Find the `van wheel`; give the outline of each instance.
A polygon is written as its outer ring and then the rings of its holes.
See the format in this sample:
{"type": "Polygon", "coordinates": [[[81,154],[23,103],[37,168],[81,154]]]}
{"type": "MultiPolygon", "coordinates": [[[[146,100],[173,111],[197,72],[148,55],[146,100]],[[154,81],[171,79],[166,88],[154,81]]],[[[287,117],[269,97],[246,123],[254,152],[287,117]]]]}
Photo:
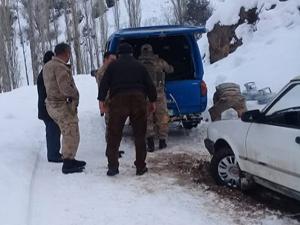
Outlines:
{"type": "Polygon", "coordinates": [[[210,164],[210,170],[213,177],[217,184],[229,186],[235,188],[239,186],[240,182],[240,169],[236,160],[235,156],[229,147],[222,147],[214,154],[210,164]]]}

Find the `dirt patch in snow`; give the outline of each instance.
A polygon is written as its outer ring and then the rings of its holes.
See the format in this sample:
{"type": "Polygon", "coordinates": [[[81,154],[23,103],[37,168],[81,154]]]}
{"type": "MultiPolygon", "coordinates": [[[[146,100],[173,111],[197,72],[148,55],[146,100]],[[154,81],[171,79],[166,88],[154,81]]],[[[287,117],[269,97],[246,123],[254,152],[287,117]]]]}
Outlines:
{"type": "Polygon", "coordinates": [[[153,154],[149,154],[148,161],[152,171],[158,174],[166,174],[176,178],[178,184],[184,186],[195,188],[199,188],[202,190],[215,193],[220,197],[220,201],[227,201],[235,211],[239,212],[244,216],[253,216],[254,211],[256,216],[274,215],[274,212],[278,217],[287,216],[300,221],[300,203],[295,200],[291,199],[269,190],[259,186],[252,190],[250,193],[244,194],[240,190],[222,186],[216,185],[209,171],[209,156],[202,156],[198,154],[188,153],[172,153],[156,152],[153,154]]]}

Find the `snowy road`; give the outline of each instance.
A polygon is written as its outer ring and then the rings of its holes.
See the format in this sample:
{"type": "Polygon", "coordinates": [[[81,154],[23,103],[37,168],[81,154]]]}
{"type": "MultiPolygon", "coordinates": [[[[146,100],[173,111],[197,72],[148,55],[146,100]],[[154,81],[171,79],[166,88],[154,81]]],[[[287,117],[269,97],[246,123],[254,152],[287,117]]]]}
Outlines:
{"type": "Polygon", "coordinates": [[[203,141],[205,126],[188,133],[177,129],[172,129],[169,141],[169,146],[166,151],[149,154],[149,173],[141,177],[135,176],[133,143],[127,131],[120,148],[126,152],[120,163],[120,174],[112,178],[106,176],[106,167],[104,131],[104,119],[99,117],[96,98],[96,88],[94,80],[88,77],[83,76],[76,79],[81,95],[81,100],[79,109],[81,140],[77,158],[86,160],[88,164],[83,174],[62,175],[60,164],[49,164],[46,160],[46,149],[43,124],[36,119],[36,100],[34,87],[19,90],[8,95],[0,96],[0,105],[9,105],[6,111],[0,112],[0,122],[5,125],[0,130],[1,137],[0,146],[0,154],[3,159],[0,191],[1,198],[6,204],[0,206],[1,225],[108,225],[112,224],[133,225],[137,224],[142,225],[154,224],[171,225],[193,224],[197,225],[216,224],[267,224],[297,224],[298,222],[282,216],[277,212],[266,209],[260,209],[248,207],[237,209],[234,201],[222,198],[217,193],[208,190],[202,185],[193,185],[191,179],[187,177],[186,184],[182,184],[176,176],[172,175],[172,171],[167,172],[159,168],[167,163],[167,154],[175,155],[184,153],[194,158],[201,157],[207,153],[203,148],[203,141]],[[8,104],[14,99],[18,99],[16,104],[8,104]]]}
{"type": "Polygon", "coordinates": [[[106,176],[106,166],[107,162],[105,157],[104,122],[99,116],[97,108],[92,105],[86,108],[88,102],[92,104],[95,97],[95,92],[89,93],[90,89],[81,89],[80,127],[81,135],[81,142],[78,154],[78,158],[86,160],[88,164],[84,174],[66,175],[61,174],[61,165],[47,163],[45,156],[45,142],[42,150],[39,154],[35,176],[32,183],[28,225],[68,224],[72,225],[115,224],[166,224],[227,224],[231,224],[233,219],[227,218],[221,223],[216,212],[212,213],[214,206],[210,198],[199,197],[195,192],[176,185],[176,181],[172,178],[164,177],[150,172],[146,176],[136,177],[133,165],[134,157],[134,150],[132,140],[128,135],[122,143],[121,149],[125,151],[125,156],[121,160],[120,175],[112,178],[106,176]]]}

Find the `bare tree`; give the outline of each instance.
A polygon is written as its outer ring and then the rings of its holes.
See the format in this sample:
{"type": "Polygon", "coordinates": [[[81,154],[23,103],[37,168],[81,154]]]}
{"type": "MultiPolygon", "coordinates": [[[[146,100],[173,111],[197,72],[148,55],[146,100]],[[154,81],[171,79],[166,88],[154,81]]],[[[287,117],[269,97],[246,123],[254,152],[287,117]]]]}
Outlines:
{"type": "Polygon", "coordinates": [[[184,17],[187,5],[187,1],[185,0],[171,0],[171,1],[173,8],[174,19],[175,24],[179,25],[183,25],[184,23],[184,17]]]}
{"type": "Polygon", "coordinates": [[[128,15],[129,19],[129,27],[139,27],[141,24],[141,1],[139,0],[124,0],[128,15]]]}
{"type": "Polygon", "coordinates": [[[27,32],[27,36],[29,41],[30,47],[31,63],[32,67],[33,79],[34,84],[36,84],[37,79],[39,71],[39,64],[38,59],[39,55],[38,50],[38,40],[35,27],[35,17],[34,13],[35,13],[34,9],[35,9],[36,0],[21,0],[22,3],[24,8],[25,19],[26,19],[28,26],[27,32]]]}
{"type": "Polygon", "coordinates": [[[25,43],[23,31],[21,26],[19,10],[19,0],[17,0],[16,3],[15,10],[17,14],[17,18],[19,31],[20,42],[22,47],[22,51],[24,64],[26,78],[26,82],[28,86],[29,84],[29,78],[27,64],[27,60],[25,50],[25,46],[24,42],[25,43]]]}
{"type": "MultiPolygon", "coordinates": [[[[50,22],[54,23],[53,24],[53,26],[54,32],[50,34],[52,38],[53,36],[55,40],[55,45],[58,44],[58,38],[59,32],[57,20],[61,14],[60,13],[61,10],[64,9],[64,4],[61,9],[57,9],[58,14],[57,12],[56,14],[56,9],[55,0],[51,0],[50,15],[50,22]]],[[[66,6],[66,3],[65,4],[66,6]]]]}
{"type": "Polygon", "coordinates": [[[14,26],[14,17],[12,8],[13,8],[9,0],[1,0],[0,9],[0,18],[1,16],[0,25],[0,50],[1,48],[0,57],[0,92],[6,92],[19,87],[20,77],[17,60],[16,49],[16,36],[14,26]]]}
{"type": "Polygon", "coordinates": [[[209,0],[189,0],[187,1],[186,10],[184,14],[184,20],[186,24],[195,25],[204,25],[207,23],[206,22],[211,15],[212,13],[212,9],[211,9],[209,0]]]}
{"type": "Polygon", "coordinates": [[[84,37],[85,37],[85,45],[89,58],[89,60],[85,60],[90,62],[84,64],[87,66],[89,67],[85,70],[87,71],[91,71],[90,70],[95,68],[94,63],[93,51],[94,52],[92,41],[92,36],[93,30],[92,30],[90,21],[92,20],[90,10],[92,10],[88,7],[92,6],[89,4],[88,6],[87,1],[83,1],[85,21],[85,24],[82,32],[84,37]]]}
{"type": "Polygon", "coordinates": [[[114,20],[115,30],[119,30],[120,28],[120,5],[119,0],[116,0],[115,5],[113,10],[114,20]]]}
{"type": "Polygon", "coordinates": [[[49,1],[41,1],[35,0],[34,3],[34,14],[33,12],[34,20],[34,25],[38,33],[37,37],[38,41],[37,46],[38,44],[37,52],[40,57],[48,50],[52,48],[52,46],[50,34],[50,8],[49,1]]]}
{"type": "Polygon", "coordinates": [[[182,25],[186,24],[193,25],[205,25],[205,24],[207,20],[211,15],[212,11],[210,7],[209,6],[209,0],[171,0],[173,13],[174,14],[174,18],[168,18],[168,22],[172,24],[182,25]]]}
{"type": "Polygon", "coordinates": [[[82,60],[81,55],[80,35],[79,28],[79,20],[78,16],[77,5],[76,0],[73,0],[69,1],[71,7],[72,23],[73,30],[74,48],[76,60],[76,66],[77,74],[80,74],[84,72],[82,60]]]}
{"type": "Polygon", "coordinates": [[[101,52],[104,52],[105,50],[105,46],[108,39],[108,24],[107,15],[105,14],[100,17],[100,29],[101,45],[101,52]]]}
{"type": "MultiPolygon", "coordinates": [[[[91,36],[93,40],[93,43],[95,51],[97,67],[98,69],[100,66],[100,53],[98,39],[98,32],[96,22],[96,18],[95,13],[93,14],[92,12],[92,19],[91,17],[92,25],[92,32],[91,36]]],[[[90,0],[91,8],[93,12],[94,6],[94,1],[92,0],[90,0]]]]}
{"type": "MultiPolygon", "coordinates": [[[[65,2],[67,3],[63,5],[64,9],[64,19],[66,27],[65,33],[66,33],[67,42],[71,47],[72,45],[72,39],[73,41],[72,33],[70,27],[71,29],[71,22],[69,18],[69,14],[72,12],[69,10],[69,2],[65,2]]],[[[71,54],[70,61],[73,66],[74,62],[73,54],[71,54]]],[[[75,73],[75,69],[72,65],[72,72],[73,74],[75,73]]]]}

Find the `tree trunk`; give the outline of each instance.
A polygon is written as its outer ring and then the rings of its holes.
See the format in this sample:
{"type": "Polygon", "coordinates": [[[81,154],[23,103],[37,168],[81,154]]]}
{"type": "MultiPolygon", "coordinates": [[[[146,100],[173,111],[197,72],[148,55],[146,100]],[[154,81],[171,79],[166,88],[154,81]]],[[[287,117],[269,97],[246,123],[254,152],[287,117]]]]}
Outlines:
{"type": "Polygon", "coordinates": [[[79,25],[78,17],[77,12],[76,1],[74,0],[70,2],[71,4],[71,8],[73,24],[74,45],[74,48],[76,60],[76,66],[77,74],[81,74],[84,72],[83,69],[81,50],[80,41],[80,35],[78,27],[79,25]]]}
{"type": "Polygon", "coordinates": [[[140,0],[125,0],[125,4],[127,11],[129,19],[129,27],[140,27],[141,23],[141,7],[140,0]]]}
{"type": "Polygon", "coordinates": [[[104,15],[100,17],[100,29],[101,33],[100,31],[101,39],[101,52],[104,52],[105,50],[106,43],[108,38],[108,25],[107,16],[105,13],[104,15]]]}
{"type": "Polygon", "coordinates": [[[23,33],[21,26],[20,20],[19,9],[19,0],[17,0],[16,10],[17,14],[18,25],[20,38],[20,42],[21,42],[23,58],[25,70],[26,80],[28,87],[29,85],[29,77],[28,73],[27,62],[25,50],[23,33]]]}
{"type": "Polygon", "coordinates": [[[117,0],[115,3],[114,9],[113,10],[114,20],[115,30],[119,30],[120,28],[120,13],[119,0],[117,0]]]}
{"type": "Polygon", "coordinates": [[[27,12],[28,16],[29,28],[29,34],[28,34],[30,45],[31,60],[33,76],[33,80],[34,84],[36,84],[38,75],[39,64],[38,64],[37,45],[37,41],[35,35],[34,20],[34,16],[33,12],[34,6],[33,0],[28,0],[27,12]]]}

